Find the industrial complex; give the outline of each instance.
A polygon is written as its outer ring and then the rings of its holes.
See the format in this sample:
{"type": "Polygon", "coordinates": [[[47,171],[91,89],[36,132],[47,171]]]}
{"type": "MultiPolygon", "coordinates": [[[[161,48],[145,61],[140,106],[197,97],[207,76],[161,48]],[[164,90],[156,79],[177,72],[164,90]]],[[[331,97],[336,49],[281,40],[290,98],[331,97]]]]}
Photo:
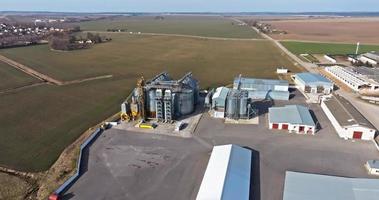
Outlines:
{"type": "MultiPolygon", "coordinates": [[[[101,138],[98,151],[104,151],[100,154],[100,164],[91,164],[95,174],[84,175],[83,182],[68,190],[78,194],[78,198],[88,198],[89,194],[80,190],[82,184],[93,182],[93,176],[99,171],[108,170],[117,181],[125,182],[130,187],[135,184],[140,187],[153,181],[158,185],[165,184],[171,192],[169,196],[165,189],[152,188],[148,191],[160,198],[190,199],[205,200],[254,199],[260,195],[259,190],[256,185],[259,180],[259,171],[263,170],[266,176],[272,173],[287,173],[279,179],[284,181],[278,194],[285,200],[302,199],[321,199],[316,194],[330,187],[331,195],[327,198],[321,195],[322,199],[339,199],[359,188],[365,190],[360,198],[346,198],[351,200],[371,199],[378,185],[376,180],[352,179],[304,173],[286,172],[288,168],[304,167],[312,172],[318,172],[314,166],[321,160],[326,159],[333,175],[339,170],[334,167],[335,156],[346,156],[344,151],[352,151],[356,148],[369,149],[367,154],[359,158],[354,167],[346,170],[360,176],[370,176],[378,174],[378,164],[373,155],[379,151],[372,144],[378,133],[376,128],[347,100],[335,93],[334,83],[325,77],[315,73],[298,73],[291,76],[292,80],[257,79],[252,77],[236,76],[232,85],[219,87],[205,91],[200,91],[201,86],[192,73],[188,73],[178,80],[173,79],[165,71],[146,81],[143,77],[137,80],[137,86],[121,106],[121,121],[108,131],[115,136],[101,138]],[[274,169],[268,172],[258,166],[260,152],[253,150],[261,147],[261,143],[265,147],[263,153],[276,149],[274,153],[266,155],[274,169]],[[314,164],[293,163],[294,158],[283,160],[288,155],[298,156],[306,160],[317,159],[314,164]],[[125,181],[121,173],[132,173],[139,181],[125,181]],[[314,145],[324,148],[322,152],[315,152],[314,145]],[[342,192],[331,192],[337,189],[343,186],[342,192]],[[177,186],[176,182],[183,182],[186,186],[177,186]],[[271,160],[280,160],[277,167],[271,160]],[[237,124],[228,127],[231,120],[237,124]],[[307,191],[314,187],[317,193],[307,191]],[[350,140],[355,142],[350,144],[344,140],[350,140]],[[308,101],[311,97],[317,101],[308,101]],[[354,144],[360,147],[349,147],[354,144]],[[339,149],[336,154],[332,151],[339,149]],[[365,185],[358,187],[361,182],[365,185]]],[[[147,197],[143,190],[137,189],[131,193],[138,199],[147,197]]],[[[117,197],[124,194],[124,188],[115,188],[113,196],[117,197]]],[[[264,195],[269,195],[268,186],[263,189],[264,195]]],[[[271,186],[277,185],[277,179],[272,179],[271,186]]],[[[114,182],[115,180],[104,177],[105,182],[114,182]]],[[[104,198],[110,195],[102,193],[104,198]]]]}
{"type": "Polygon", "coordinates": [[[366,66],[348,66],[338,63],[337,59],[340,55],[325,55],[324,58],[333,64],[322,64],[312,61],[307,73],[301,70],[297,74],[283,67],[276,68],[277,79],[268,79],[238,75],[227,84],[204,89],[196,78],[196,73],[188,72],[178,79],[174,79],[166,72],[159,73],[151,79],[139,78],[135,88],[121,105],[120,121],[108,123],[96,132],[97,136],[92,136],[91,141],[103,134],[94,145],[94,153],[88,157],[96,162],[88,162],[89,170],[71,187],[80,176],[80,161],[75,177],[56,191],[68,194],[75,194],[77,199],[91,199],[95,197],[106,199],[145,199],[248,200],[255,199],[312,200],[324,199],[369,200],[377,199],[379,188],[379,181],[371,178],[379,174],[379,162],[377,158],[379,148],[378,129],[355,106],[366,102],[350,102],[358,95],[379,96],[379,86],[378,67],[368,65],[377,65],[378,55],[372,51],[361,55],[355,54],[348,57],[353,64],[366,63],[366,66]],[[105,184],[116,185],[106,192],[100,184],[95,181],[100,175],[105,184]],[[101,188],[93,194],[81,188],[85,187],[101,188]],[[350,89],[341,88],[342,84],[350,89]]]}

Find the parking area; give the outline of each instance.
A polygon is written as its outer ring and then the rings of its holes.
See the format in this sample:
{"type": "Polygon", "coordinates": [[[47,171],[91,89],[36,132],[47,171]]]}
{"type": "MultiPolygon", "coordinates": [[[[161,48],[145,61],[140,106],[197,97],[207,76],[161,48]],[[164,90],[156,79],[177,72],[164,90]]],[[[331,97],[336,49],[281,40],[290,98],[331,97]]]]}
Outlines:
{"type": "Polygon", "coordinates": [[[347,141],[340,139],[318,104],[306,104],[304,98],[298,91],[294,91],[295,96],[290,101],[276,102],[261,102],[257,104],[261,108],[259,125],[225,124],[223,120],[210,118],[208,114],[203,115],[192,138],[183,138],[145,133],[135,133],[123,130],[113,129],[105,131],[91,147],[89,152],[88,167],[82,176],[66,193],[64,199],[195,199],[199,187],[210,155],[212,146],[232,143],[246,147],[253,150],[251,199],[258,200],[281,200],[283,195],[284,178],[286,170],[350,177],[368,177],[363,165],[367,160],[379,158],[379,154],[374,145],[371,141],[347,141]],[[301,135],[291,134],[285,131],[273,130],[268,130],[266,107],[287,105],[290,104],[299,104],[308,106],[319,123],[320,130],[314,135],[301,135]]]}

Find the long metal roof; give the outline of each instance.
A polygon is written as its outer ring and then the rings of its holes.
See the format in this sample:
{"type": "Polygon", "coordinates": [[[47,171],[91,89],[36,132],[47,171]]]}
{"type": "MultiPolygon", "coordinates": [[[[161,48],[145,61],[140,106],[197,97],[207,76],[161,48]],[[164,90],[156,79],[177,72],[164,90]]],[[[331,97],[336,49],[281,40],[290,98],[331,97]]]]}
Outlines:
{"type": "Polygon", "coordinates": [[[216,146],[214,147],[205,172],[196,200],[248,200],[250,191],[250,182],[251,160],[251,151],[236,145],[229,144],[229,145],[216,146]]]}
{"type": "Polygon", "coordinates": [[[315,124],[311,115],[308,108],[298,105],[287,105],[283,107],[273,107],[269,108],[269,122],[272,123],[282,123],[299,124],[304,125],[315,126],[315,124]]]}
{"type": "Polygon", "coordinates": [[[284,80],[264,79],[247,78],[239,77],[234,78],[233,87],[235,89],[254,90],[264,90],[262,91],[274,90],[275,88],[275,86],[289,86],[289,82],[284,80]]]}
{"type": "Polygon", "coordinates": [[[324,101],[325,104],[339,124],[343,127],[346,126],[361,126],[375,130],[375,127],[346,99],[338,95],[333,95],[333,96],[329,98],[324,101]]]}
{"type": "Polygon", "coordinates": [[[348,178],[332,176],[312,174],[302,173],[287,171],[286,174],[283,200],[377,200],[379,196],[379,179],[370,179],[348,178]]]}
{"type": "Polygon", "coordinates": [[[311,73],[307,72],[303,72],[305,73],[299,73],[295,75],[296,79],[298,79],[302,80],[305,84],[324,85],[333,86],[333,83],[331,81],[324,77],[319,74],[311,73]]]}

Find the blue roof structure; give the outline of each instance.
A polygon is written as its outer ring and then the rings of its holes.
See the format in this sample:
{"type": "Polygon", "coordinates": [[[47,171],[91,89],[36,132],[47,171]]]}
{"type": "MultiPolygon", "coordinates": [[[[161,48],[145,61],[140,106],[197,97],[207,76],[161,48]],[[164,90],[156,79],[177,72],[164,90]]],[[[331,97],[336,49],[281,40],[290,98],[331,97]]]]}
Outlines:
{"type": "Polygon", "coordinates": [[[308,108],[298,105],[287,105],[283,107],[273,107],[269,108],[269,122],[272,123],[281,123],[298,124],[311,126],[315,126],[315,124],[311,115],[308,108]]]}
{"type": "Polygon", "coordinates": [[[290,91],[272,91],[254,90],[249,90],[248,93],[248,98],[255,99],[265,99],[282,100],[289,100],[290,93],[288,92],[290,91]]]}
{"type": "Polygon", "coordinates": [[[284,80],[264,79],[247,78],[239,77],[234,78],[233,87],[234,89],[253,90],[264,91],[275,90],[275,86],[289,86],[289,82],[284,80]]]}
{"type": "Polygon", "coordinates": [[[286,174],[283,200],[377,200],[379,196],[379,179],[349,178],[332,176],[313,174],[302,173],[294,172],[287,171],[286,174]]]}
{"type": "Polygon", "coordinates": [[[331,81],[324,77],[319,74],[311,73],[307,72],[303,72],[305,73],[299,73],[295,75],[295,79],[296,79],[304,83],[304,85],[311,85],[318,86],[320,85],[329,87],[333,87],[333,83],[331,81]]]}

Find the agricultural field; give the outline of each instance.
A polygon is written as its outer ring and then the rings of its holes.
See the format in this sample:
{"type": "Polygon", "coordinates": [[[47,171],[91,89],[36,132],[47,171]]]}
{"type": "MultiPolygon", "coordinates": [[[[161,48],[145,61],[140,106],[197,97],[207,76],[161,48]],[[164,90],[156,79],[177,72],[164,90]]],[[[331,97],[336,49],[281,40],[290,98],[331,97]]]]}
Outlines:
{"type": "Polygon", "coordinates": [[[280,34],[272,34],[271,37],[281,40],[296,40],[315,41],[330,42],[353,43],[360,42],[366,44],[379,44],[379,17],[373,17],[371,18],[340,18],[318,19],[308,19],[286,20],[266,21],[278,30],[288,31],[288,34],[278,35],[280,34]]]}
{"type": "MultiPolygon", "coordinates": [[[[325,43],[307,42],[289,41],[281,41],[281,44],[285,46],[288,50],[297,55],[302,54],[354,54],[356,49],[356,44],[347,44],[325,43]]],[[[379,45],[360,45],[359,51],[360,53],[372,51],[379,51],[379,45]]]]}
{"type": "Polygon", "coordinates": [[[63,149],[90,127],[100,122],[107,117],[119,111],[121,103],[135,85],[136,79],[143,75],[148,78],[162,71],[167,71],[176,78],[191,70],[195,77],[200,80],[201,87],[205,88],[228,84],[239,74],[263,78],[276,78],[275,69],[280,66],[288,68],[293,72],[301,71],[270,42],[263,40],[256,41],[212,40],[181,37],[130,35],[126,33],[112,33],[113,42],[99,44],[90,49],[70,52],[61,52],[51,51],[47,45],[42,45],[0,50],[1,54],[39,71],[61,80],[72,80],[80,78],[111,74],[112,78],[61,86],[45,85],[25,89],[14,93],[0,94],[0,125],[1,129],[0,152],[0,165],[27,171],[39,171],[48,169],[57,158],[63,149]]]}
{"type": "Polygon", "coordinates": [[[0,61],[0,91],[24,86],[39,82],[39,80],[32,77],[22,72],[7,64],[0,61]]]}
{"type": "Polygon", "coordinates": [[[85,31],[105,31],[108,29],[125,29],[129,32],[155,33],[192,35],[197,36],[212,37],[235,38],[260,38],[259,34],[249,27],[245,26],[240,26],[231,19],[224,18],[220,16],[164,16],[164,20],[155,19],[155,16],[137,16],[133,17],[120,17],[108,19],[84,22],[77,24],[85,31]]]}

